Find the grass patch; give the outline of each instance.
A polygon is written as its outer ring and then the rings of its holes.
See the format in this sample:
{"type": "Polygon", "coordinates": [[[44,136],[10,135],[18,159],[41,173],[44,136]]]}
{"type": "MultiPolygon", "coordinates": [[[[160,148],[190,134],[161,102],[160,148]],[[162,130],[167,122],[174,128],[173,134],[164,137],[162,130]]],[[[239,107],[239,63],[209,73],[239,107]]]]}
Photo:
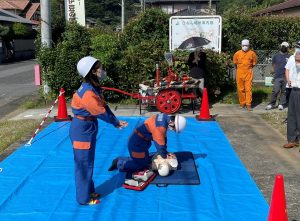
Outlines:
{"type": "Polygon", "coordinates": [[[0,121],[0,152],[1,152],[7,148],[12,144],[16,142],[25,142],[25,138],[26,139],[34,133],[39,123],[39,120],[32,120],[28,119],[26,120],[22,120],[10,121],[4,120],[6,121],[0,121]]]}
{"type": "Polygon", "coordinates": [[[262,118],[274,128],[278,130],[279,132],[285,136],[287,135],[287,125],[285,122],[285,121],[287,117],[287,112],[285,111],[281,111],[283,112],[270,112],[262,114],[262,118]]]}
{"type": "Polygon", "coordinates": [[[22,103],[21,108],[26,109],[42,108],[49,107],[53,104],[54,100],[52,101],[49,99],[45,99],[42,97],[35,96],[37,97],[32,97],[25,99],[22,103]]]}

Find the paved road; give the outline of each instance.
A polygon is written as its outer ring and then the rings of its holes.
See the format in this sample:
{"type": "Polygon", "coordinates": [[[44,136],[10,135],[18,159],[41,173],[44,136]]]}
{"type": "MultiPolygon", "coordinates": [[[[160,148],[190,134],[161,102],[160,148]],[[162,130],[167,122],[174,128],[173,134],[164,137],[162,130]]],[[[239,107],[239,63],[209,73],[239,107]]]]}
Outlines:
{"type": "Polygon", "coordinates": [[[13,63],[5,64],[0,64],[0,119],[11,112],[17,108],[26,97],[31,96],[37,93],[37,87],[34,83],[34,66],[37,62],[34,60],[30,60],[26,61],[22,61],[13,63]]]}

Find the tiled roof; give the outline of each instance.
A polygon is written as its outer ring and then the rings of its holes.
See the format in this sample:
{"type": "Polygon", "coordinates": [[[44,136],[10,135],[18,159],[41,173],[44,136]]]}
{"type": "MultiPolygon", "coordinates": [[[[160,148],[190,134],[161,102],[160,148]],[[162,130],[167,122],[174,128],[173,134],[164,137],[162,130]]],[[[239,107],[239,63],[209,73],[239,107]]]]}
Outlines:
{"type": "Polygon", "coordinates": [[[300,0],[288,0],[282,3],[278,4],[272,6],[256,12],[254,13],[253,14],[253,15],[257,15],[279,11],[292,8],[299,7],[300,7],[300,0]]]}
{"type": "Polygon", "coordinates": [[[15,9],[24,10],[26,7],[30,2],[29,0],[0,0],[0,8],[3,9],[15,9]]]}
{"type": "Polygon", "coordinates": [[[30,20],[35,12],[36,12],[40,5],[40,3],[32,3],[30,7],[25,16],[27,18],[25,19],[29,19],[30,20]]]}
{"type": "Polygon", "coordinates": [[[33,24],[32,21],[29,20],[14,14],[9,12],[2,9],[0,9],[0,21],[12,22],[16,22],[28,24],[33,24]]]}
{"type": "Polygon", "coordinates": [[[3,0],[2,0],[0,0],[0,8],[3,9],[12,9],[15,7],[8,2],[3,0]]]}

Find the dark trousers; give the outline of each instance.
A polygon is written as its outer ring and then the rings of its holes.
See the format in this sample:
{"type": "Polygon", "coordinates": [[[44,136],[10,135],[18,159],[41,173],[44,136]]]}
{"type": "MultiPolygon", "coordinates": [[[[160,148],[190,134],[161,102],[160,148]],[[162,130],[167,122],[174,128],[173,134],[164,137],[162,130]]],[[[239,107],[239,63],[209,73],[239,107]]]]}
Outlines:
{"type": "Polygon", "coordinates": [[[286,104],[286,79],[284,78],[275,78],[274,81],[274,83],[272,91],[271,102],[269,104],[273,106],[275,106],[278,95],[280,95],[279,101],[279,105],[281,105],[285,106],[286,104]]]}
{"type": "Polygon", "coordinates": [[[130,156],[131,157],[119,157],[118,160],[117,166],[120,172],[126,172],[130,171],[133,172],[141,170],[148,168],[151,162],[151,159],[149,155],[149,151],[148,151],[151,146],[151,141],[146,141],[140,137],[135,133],[133,133],[129,139],[128,144],[128,149],[130,156]]]}
{"type": "Polygon", "coordinates": [[[287,138],[288,142],[294,142],[298,140],[300,125],[300,89],[297,89],[297,90],[293,88],[291,92],[290,97],[288,109],[287,128],[287,138]]]}
{"type": "Polygon", "coordinates": [[[292,90],[292,88],[286,88],[286,106],[288,106],[289,102],[290,95],[292,90]]]}

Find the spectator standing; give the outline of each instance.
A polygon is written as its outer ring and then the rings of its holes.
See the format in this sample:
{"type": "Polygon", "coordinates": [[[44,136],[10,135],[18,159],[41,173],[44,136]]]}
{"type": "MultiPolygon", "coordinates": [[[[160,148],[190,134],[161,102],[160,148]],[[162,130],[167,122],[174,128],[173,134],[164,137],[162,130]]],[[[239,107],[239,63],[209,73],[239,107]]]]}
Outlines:
{"type": "Polygon", "coordinates": [[[252,50],[250,49],[250,45],[249,40],[245,39],[241,42],[242,49],[236,52],[233,57],[233,63],[235,64],[236,68],[236,76],[237,90],[240,106],[242,108],[248,107],[247,108],[248,111],[252,111],[252,90],[253,72],[253,68],[257,63],[257,58],[256,53],[252,50]]]}
{"type": "Polygon", "coordinates": [[[288,58],[291,56],[288,54],[289,44],[286,42],[282,42],[281,45],[280,52],[275,55],[272,59],[272,71],[274,74],[274,83],[272,91],[271,99],[270,103],[266,106],[266,110],[269,110],[276,107],[276,103],[278,96],[280,97],[279,102],[278,108],[279,110],[283,110],[286,105],[286,85],[285,68],[286,63],[287,65],[288,58]]]}
{"type": "Polygon", "coordinates": [[[300,111],[299,113],[300,107],[300,51],[297,50],[294,56],[291,56],[291,59],[289,59],[286,65],[286,77],[288,86],[292,88],[290,96],[288,109],[287,126],[287,140],[289,142],[282,146],[285,148],[292,148],[299,145],[298,142],[299,133],[300,125],[300,111]]]}
{"type": "Polygon", "coordinates": [[[194,78],[195,79],[200,80],[199,87],[200,94],[202,94],[202,92],[204,88],[204,84],[206,68],[206,53],[204,52],[202,47],[198,47],[195,51],[190,53],[188,60],[188,65],[190,69],[190,77],[194,78]]]}
{"type": "MultiPolygon", "coordinates": [[[[295,53],[298,51],[300,51],[300,41],[298,41],[295,46],[295,51],[293,55],[288,58],[292,60],[290,61],[293,62],[295,61],[295,53]]],[[[288,106],[290,94],[292,89],[287,83],[286,88],[286,102],[287,106],[288,106]]]]}

